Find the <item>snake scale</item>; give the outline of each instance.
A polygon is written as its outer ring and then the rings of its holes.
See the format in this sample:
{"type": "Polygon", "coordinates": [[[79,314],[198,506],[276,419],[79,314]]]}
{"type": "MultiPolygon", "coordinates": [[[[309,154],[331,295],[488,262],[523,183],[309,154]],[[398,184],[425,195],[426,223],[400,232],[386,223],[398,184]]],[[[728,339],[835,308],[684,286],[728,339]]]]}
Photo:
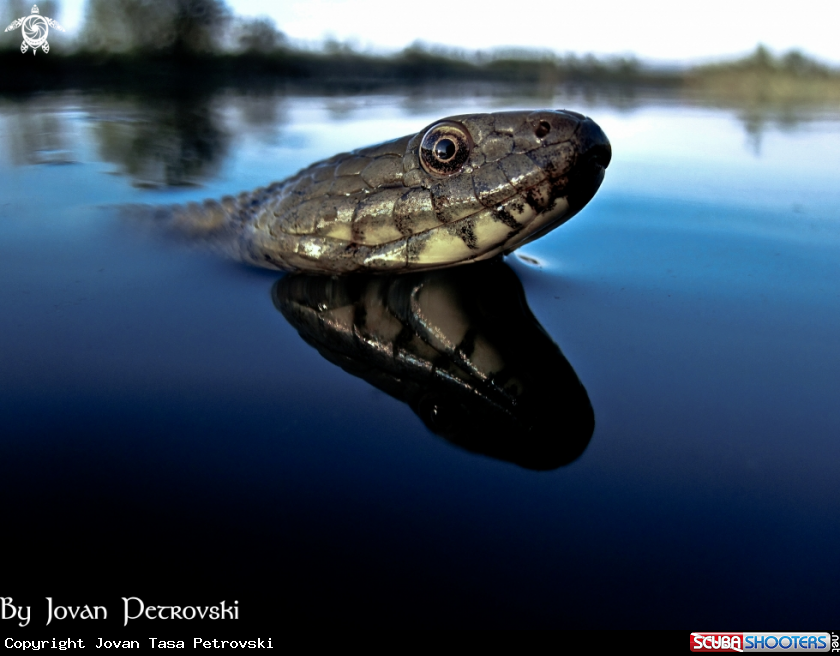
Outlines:
{"type": "Polygon", "coordinates": [[[487,259],[513,250],[568,220],[590,200],[600,185],[611,156],[610,144],[602,130],[588,117],[566,110],[540,110],[461,115],[439,120],[420,132],[314,163],[288,179],[254,191],[174,208],[164,213],[171,226],[189,234],[210,236],[235,258],[267,268],[323,274],[342,274],[359,271],[395,273],[443,268],[487,259]]]}

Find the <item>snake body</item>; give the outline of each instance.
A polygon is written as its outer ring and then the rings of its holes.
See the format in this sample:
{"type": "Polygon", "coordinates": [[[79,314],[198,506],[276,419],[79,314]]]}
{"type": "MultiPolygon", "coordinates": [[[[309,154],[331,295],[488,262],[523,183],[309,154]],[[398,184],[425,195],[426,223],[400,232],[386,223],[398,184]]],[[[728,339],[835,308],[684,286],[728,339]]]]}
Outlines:
{"type": "Polygon", "coordinates": [[[237,258],[267,268],[325,274],[341,274],[358,271],[393,272],[436,269],[483,260],[511,251],[568,220],[589,201],[599,187],[611,156],[610,143],[594,121],[572,111],[540,110],[454,116],[435,123],[420,132],[317,162],[287,179],[245,194],[176,208],[169,216],[175,226],[192,234],[210,234],[237,258]]]}

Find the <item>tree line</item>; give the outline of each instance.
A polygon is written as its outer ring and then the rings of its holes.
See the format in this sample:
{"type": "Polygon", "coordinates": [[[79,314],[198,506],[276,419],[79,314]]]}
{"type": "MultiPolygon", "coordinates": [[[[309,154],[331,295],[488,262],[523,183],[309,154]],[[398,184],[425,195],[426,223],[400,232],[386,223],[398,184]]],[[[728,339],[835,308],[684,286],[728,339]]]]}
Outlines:
{"type": "MultiPolygon", "coordinates": [[[[75,51],[159,56],[164,55],[203,55],[226,52],[269,53],[283,48],[288,40],[268,17],[246,18],[235,16],[226,3],[221,0],[87,0],[85,21],[73,45],[75,51]]],[[[0,0],[1,17],[7,24],[16,18],[29,15],[32,7],[31,0],[0,0]]],[[[54,0],[43,0],[38,3],[40,14],[54,18],[60,14],[59,4],[54,0]]],[[[7,50],[14,44],[16,34],[10,38],[7,34],[3,44],[7,50]]]]}

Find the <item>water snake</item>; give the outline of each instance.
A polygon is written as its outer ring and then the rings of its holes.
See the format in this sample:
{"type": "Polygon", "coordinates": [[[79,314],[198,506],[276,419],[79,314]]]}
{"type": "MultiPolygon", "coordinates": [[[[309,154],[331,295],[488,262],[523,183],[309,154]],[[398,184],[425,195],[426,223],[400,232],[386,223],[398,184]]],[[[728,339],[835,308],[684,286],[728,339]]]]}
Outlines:
{"type": "Polygon", "coordinates": [[[443,268],[487,259],[511,251],[568,220],[590,200],[599,187],[612,152],[604,132],[591,119],[565,109],[460,115],[440,120],[420,132],[317,162],[285,180],[251,192],[162,211],[172,226],[196,236],[205,235],[238,259],[264,267],[321,274],[340,274],[358,271],[401,272],[443,268]]]}

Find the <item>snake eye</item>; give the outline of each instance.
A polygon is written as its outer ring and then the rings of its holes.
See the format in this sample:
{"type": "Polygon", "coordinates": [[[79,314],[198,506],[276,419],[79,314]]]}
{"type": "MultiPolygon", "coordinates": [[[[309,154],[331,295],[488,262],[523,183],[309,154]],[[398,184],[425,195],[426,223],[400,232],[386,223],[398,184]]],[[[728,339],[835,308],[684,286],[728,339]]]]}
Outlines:
{"type": "Polygon", "coordinates": [[[460,171],[469,157],[472,146],[472,141],[468,132],[462,125],[448,120],[434,125],[424,134],[420,147],[420,160],[423,167],[428,173],[438,176],[450,176],[460,171]]]}

